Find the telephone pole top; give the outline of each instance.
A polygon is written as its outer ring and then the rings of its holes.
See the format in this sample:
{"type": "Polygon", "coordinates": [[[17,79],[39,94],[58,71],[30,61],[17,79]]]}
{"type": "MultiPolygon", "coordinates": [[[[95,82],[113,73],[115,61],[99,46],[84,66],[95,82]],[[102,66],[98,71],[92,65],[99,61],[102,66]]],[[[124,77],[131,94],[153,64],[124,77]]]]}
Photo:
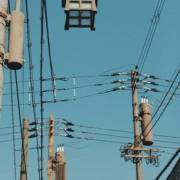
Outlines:
{"type": "MultiPolygon", "coordinates": [[[[140,148],[141,143],[141,139],[140,124],[139,114],[138,99],[137,88],[138,72],[136,70],[132,70],[131,73],[131,80],[132,96],[132,102],[133,114],[134,130],[134,147],[136,148],[140,148]]],[[[143,174],[142,165],[142,161],[141,159],[137,159],[135,163],[136,165],[136,179],[139,180],[143,180],[143,174]]],[[[139,155],[138,151],[137,150],[135,154],[139,155]]]]}
{"type": "Polygon", "coordinates": [[[151,125],[152,121],[151,116],[151,114],[148,102],[146,99],[142,102],[140,107],[141,109],[141,113],[139,113],[138,95],[137,88],[137,84],[139,80],[137,68],[136,66],[135,70],[131,70],[131,80],[132,100],[133,117],[134,131],[134,143],[125,145],[120,149],[121,151],[121,155],[126,161],[130,160],[135,164],[136,168],[136,180],[142,180],[144,179],[143,175],[142,160],[145,159],[150,163],[154,164],[158,164],[158,156],[155,154],[159,151],[158,150],[152,149],[147,149],[142,146],[145,145],[149,146],[153,144],[152,132],[151,125]]]}
{"type": "Polygon", "coordinates": [[[53,169],[54,153],[54,119],[53,115],[50,115],[49,122],[49,133],[48,148],[48,180],[53,180],[53,169]]]}
{"type": "Polygon", "coordinates": [[[55,170],[56,178],[54,179],[59,180],[66,180],[66,164],[64,152],[64,148],[62,144],[61,146],[57,148],[57,150],[55,160],[56,165],[55,166],[55,170]]]}

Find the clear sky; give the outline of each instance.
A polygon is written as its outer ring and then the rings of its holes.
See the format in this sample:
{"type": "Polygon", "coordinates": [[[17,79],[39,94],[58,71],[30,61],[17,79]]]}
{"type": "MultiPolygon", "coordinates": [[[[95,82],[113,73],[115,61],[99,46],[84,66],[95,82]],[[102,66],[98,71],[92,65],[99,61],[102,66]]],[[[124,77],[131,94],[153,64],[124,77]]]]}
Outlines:
{"type": "MultiPolygon", "coordinates": [[[[141,50],[149,27],[152,19],[157,0],[140,0],[136,1],[130,0],[117,0],[109,1],[107,0],[99,1],[96,19],[96,31],[93,32],[88,29],[73,29],[69,31],[64,31],[65,16],[59,0],[47,1],[53,64],[55,73],[58,78],[64,76],[69,77],[81,75],[86,76],[103,74],[103,72],[110,73],[122,71],[129,72],[137,62],[141,50]]],[[[125,162],[120,156],[119,148],[124,144],[98,142],[72,139],[68,139],[61,137],[56,137],[56,146],[62,142],[65,146],[65,151],[67,163],[67,180],[135,180],[135,166],[130,162],[125,162]]],[[[51,112],[57,118],[65,118],[77,124],[131,131],[133,130],[131,92],[129,91],[119,91],[103,95],[93,96],[76,101],[63,102],[55,104],[45,105],[44,112],[44,117],[48,117],[51,112]]],[[[148,57],[143,69],[143,73],[156,75],[161,78],[170,79],[179,62],[180,56],[180,37],[179,39],[180,25],[179,21],[180,13],[180,0],[166,0],[148,57]]],[[[31,35],[34,78],[35,80],[39,79],[40,49],[40,1],[32,0],[29,3],[30,28],[31,35]]],[[[177,94],[173,99],[166,111],[154,129],[154,134],[160,134],[180,137],[179,131],[180,123],[178,114],[179,110],[179,98],[177,94]]],[[[12,139],[12,129],[0,129],[0,134],[10,133],[10,135],[0,135],[0,179],[9,180],[14,179],[13,158],[13,148],[12,141],[3,144],[1,141],[12,139]]],[[[145,180],[152,180],[160,171],[168,160],[176,150],[163,148],[159,150],[166,152],[160,154],[160,167],[143,164],[145,180]]],[[[125,142],[133,142],[133,134],[120,133],[100,131],[75,127],[76,131],[86,131],[100,133],[106,133],[115,135],[132,137],[132,139],[127,139],[77,133],[77,136],[107,140],[125,142]]],[[[30,180],[38,180],[36,150],[29,151],[28,176],[30,180]]],[[[76,97],[78,97],[91,94],[117,86],[117,85],[106,85],[102,87],[89,87],[76,90],[76,97]]],[[[25,34],[25,64],[23,69],[18,72],[19,81],[29,80],[29,75],[27,49],[27,38],[25,34]]],[[[11,126],[11,107],[4,107],[1,114],[0,127],[4,127],[11,126]]],[[[104,80],[104,78],[95,77],[93,78],[76,78],[76,85],[79,86],[93,84],[97,82],[109,82],[113,79],[104,80]]],[[[49,64],[47,50],[47,39],[44,37],[44,53],[43,76],[47,78],[50,77],[49,64]]],[[[156,137],[160,140],[171,141],[171,143],[165,143],[155,142],[155,146],[172,147],[176,147],[180,146],[180,138],[174,139],[156,137]]],[[[155,111],[159,101],[163,98],[161,93],[149,93],[147,95],[153,107],[153,112],[155,111]]],[[[21,115],[33,121],[32,106],[21,106],[21,115]]],[[[67,92],[58,91],[57,95],[57,99],[73,98],[73,89],[67,92]]],[[[20,145],[18,139],[16,142],[17,177],[19,177],[20,153],[20,145]]],[[[68,82],[57,81],[57,88],[66,88],[74,86],[71,78],[68,82]]],[[[19,83],[20,92],[28,91],[28,83],[19,83]]],[[[29,103],[29,94],[20,95],[21,103],[29,103]]],[[[46,165],[47,153],[47,148],[44,151],[44,176],[47,180],[46,174],[47,164],[46,165]]],[[[10,96],[3,96],[3,104],[10,104],[10,96]]],[[[4,74],[6,82],[9,82],[9,70],[5,69],[4,74]]],[[[52,100],[52,93],[46,93],[43,100],[52,100]]],[[[15,124],[19,125],[18,112],[15,106],[15,124]]],[[[44,90],[51,88],[51,82],[44,82],[44,90]]],[[[10,93],[10,84],[4,85],[4,92],[10,93]]],[[[39,81],[35,82],[35,91],[39,91],[39,81]]],[[[35,147],[35,139],[30,140],[30,147],[35,147]]],[[[37,117],[40,117],[39,105],[37,105],[37,117]]],[[[22,10],[25,10],[25,1],[22,0],[22,10]]],[[[36,102],[39,103],[39,94],[36,92],[36,102]]],[[[10,0],[12,9],[16,0],[10,0]]],[[[112,78],[115,80],[129,77],[122,77],[112,78]]],[[[157,87],[165,91],[167,87],[157,87]]],[[[16,96],[14,94],[14,102],[17,103],[16,96]]],[[[47,146],[47,135],[44,138],[47,146]]],[[[15,131],[19,132],[18,126],[15,131]]],[[[170,85],[162,82],[163,85],[170,85]]],[[[21,136],[16,134],[17,138],[21,136]]]]}

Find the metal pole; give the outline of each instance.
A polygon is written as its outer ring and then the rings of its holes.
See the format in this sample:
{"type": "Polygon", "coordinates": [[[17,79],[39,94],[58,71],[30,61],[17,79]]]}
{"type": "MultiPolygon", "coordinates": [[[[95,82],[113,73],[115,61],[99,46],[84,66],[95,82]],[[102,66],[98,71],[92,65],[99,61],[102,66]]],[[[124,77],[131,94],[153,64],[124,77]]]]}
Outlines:
{"type": "Polygon", "coordinates": [[[3,87],[3,63],[5,52],[5,33],[6,25],[5,16],[3,16],[7,14],[7,10],[8,0],[0,0],[0,15],[1,13],[0,20],[0,112],[2,109],[2,103],[3,87]]]}
{"type": "Polygon", "coordinates": [[[22,149],[23,147],[21,154],[21,167],[20,176],[20,180],[27,180],[27,166],[28,150],[28,143],[29,127],[29,120],[25,119],[23,121],[23,145],[22,149]]]}
{"type": "MultiPolygon", "coordinates": [[[[139,115],[138,102],[137,85],[138,72],[136,70],[132,70],[134,71],[131,71],[131,78],[132,94],[132,100],[133,114],[134,130],[134,144],[135,148],[138,148],[140,146],[141,142],[140,126],[139,121],[140,123],[139,119],[139,115]]],[[[139,180],[143,180],[142,162],[142,160],[137,158],[135,159],[136,167],[136,179],[139,180]]],[[[137,152],[138,154],[138,151],[137,152]]]]}
{"type": "Polygon", "coordinates": [[[50,115],[49,122],[49,134],[48,149],[48,180],[53,180],[53,169],[54,153],[54,119],[53,115],[50,115]]]}

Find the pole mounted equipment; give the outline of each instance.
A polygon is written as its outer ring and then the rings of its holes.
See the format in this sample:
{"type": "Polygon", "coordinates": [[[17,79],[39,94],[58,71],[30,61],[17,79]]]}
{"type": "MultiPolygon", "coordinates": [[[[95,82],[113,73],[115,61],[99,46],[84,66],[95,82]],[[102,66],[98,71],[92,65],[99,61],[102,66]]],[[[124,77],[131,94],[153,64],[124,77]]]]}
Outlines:
{"type": "Polygon", "coordinates": [[[140,110],[141,124],[143,140],[142,139],[143,145],[148,146],[152,145],[153,143],[153,139],[152,126],[152,122],[151,105],[149,103],[147,98],[143,98],[141,99],[140,110]]]}
{"type": "Polygon", "coordinates": [[[20,10],[20,0],[16,0],[16,8],[11,14],[10,31],[10,42],[9,53],[7,63],[8,68],[13,70],[17,70],[21,68],[22,67],[24,62],[23,59],[23,50],[24,32],[24,16],[22,12],[20,10]]]}
{"type": "Polygon", "coordinates": [[[151,128],[151,111],[150,106],[146,98],[141,101],[140,110],[141,108],[141,113],[139,113],[138,96],[137,87],[138,79],[139,81],[137,67],[136,69],[131,71],[131,79],[132,99],[133,116],[134,130],[134,143],[129,143],[125,145],[120,148],[121,156],[122,157],[123,157],[125,161],[129,161],[133,162],[136,166],[136,180],[142,180],[144,179],[143,174],[142,164],[142,160],[145,159],[147,164],[152,164],[157,166],[159,162],[157,152],[158,154],[159,150],[149,149],[145,149],[142,144],[146,145],[152,145],[153,141],[152,134],[148,134],[147,131],[149,131],[149,128],[151,128]],[[143,139],[142,138],[142,133],[143,135],[143,139]]]}
{"type": "Polygon", "coordinates": [[[53,180],[53,169],[54,153],[54,119],[53,115],[50,115],[49,122],[49,133],[48,148],[48,180],[53,180]]]}
{"type": "Polygon", "coordinates": [[[5,53],[5,42],[6,42],[5,38],[7,22],[7,18],[9,17],[7,13],[8,0],[1,0],[0,3],[0,112],[2,109],[2,103],[3,87],[3,83],[4,79],[3,74],[4,65],[5,53]]]}

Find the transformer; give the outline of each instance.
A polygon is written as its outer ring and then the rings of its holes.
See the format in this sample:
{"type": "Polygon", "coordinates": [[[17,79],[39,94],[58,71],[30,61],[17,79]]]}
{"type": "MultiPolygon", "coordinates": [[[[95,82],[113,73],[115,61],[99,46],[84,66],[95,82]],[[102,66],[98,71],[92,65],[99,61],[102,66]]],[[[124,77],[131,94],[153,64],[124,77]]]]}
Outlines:
{"type": "Polygon", "coordinates": [[[143,141],[143,145],[149,146],[153,144],[153,139],[152,124],[152,120],[151,107],[149,103],[148,102],[147,98],[142,98],[140,106],[140,116],[142,121],[141,122],[142,134],[143,138],[142,143],[143,141]]]}
{"type": "Polygon", "coordinates": [[[13,70],[17,70],[21,68],[23,64],[23,48],[24,30],[24,17],[23,13],[18,10],[16,10],[12,12],[11,17],[10,34],[10,39],[9,56],[7,64],[8,68],[13,70]]]}
{"type": "Polygon", "coordinates": [[[55,155],[55,159],[56,163],[55,168],[55,180],[66,180],[66,164],[64,152],[64,147],[65,146],[61,145],[57,148],[57,151],[55,155]]]}

